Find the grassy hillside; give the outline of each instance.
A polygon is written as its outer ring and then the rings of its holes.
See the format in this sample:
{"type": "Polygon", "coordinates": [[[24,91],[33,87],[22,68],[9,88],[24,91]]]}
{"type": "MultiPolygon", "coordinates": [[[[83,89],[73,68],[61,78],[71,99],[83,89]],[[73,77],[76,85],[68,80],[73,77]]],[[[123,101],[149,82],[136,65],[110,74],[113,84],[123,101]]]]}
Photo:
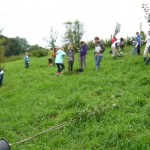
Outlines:
{"type": "MultiPolygon", "coordinates": [[[[89,150],[93,149],[98,150],[150,150],[150,76],[149,78],[150,71],[149,66],[144,66],[142,56],[138,56],[132,57],[128,55],[131,48],[126,48],[125,56],[122,58],[118,58],[116,61],[112,59],[107,50],[104,57],[100,71],[95,71],[93,56],[93,50],[89,51],[87,58],[87,69],[82,74],[78,75],[76,73],[70,74],[67,71],[67,60],[66,63],[66,69],[63,75],[59,77],[56,74],[56,67],[47,67],[47,57],[39,58],[31,58],[32,66],[28,69],[24,69],[24,62],[21,60],[4,64],[5,70],[4,86],[0,90],[0,138],[5,137],[9,142],[14,143],[22,139],[29,137],[49,128],[50,127],[59,124],[72,118],[77,118],[77,121],[62,129],[45,134],[25,143],[18,145],[12,147],[12,150],[73,150],[89,150]]],[[[78,56],[76,55],[75,71],[78,67],[78,56]]]]}

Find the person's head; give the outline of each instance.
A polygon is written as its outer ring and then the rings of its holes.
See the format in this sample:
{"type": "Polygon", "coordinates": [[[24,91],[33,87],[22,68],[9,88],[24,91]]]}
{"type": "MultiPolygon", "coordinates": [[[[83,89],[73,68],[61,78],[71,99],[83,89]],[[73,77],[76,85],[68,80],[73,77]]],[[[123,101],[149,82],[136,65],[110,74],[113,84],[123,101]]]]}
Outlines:
{"type": "Polygon", "coordinates": [[[120,38],[120,42],[123,42],[125,40],[122,38],[120,38]]]}
{"type": "Polygon", "coordinates": [[[86,44],[84,43],[86,42],[82,41],[79,43],[83,46],[86,44]]]}
{"type": "Polygon", "coordinates": [[[64,51],[64,48],[63,47],[59,48],[63,51],[64,51]]]}
{"type": "Polygon", "coordinates": [[[150,36],[150,31],[148,31],[148,36],[150,36]]]}
{"type": "Polygon", "coordinates": [[[94,40],[96,44],[100,42],[100,41],[99,37],[95,37],[94,40]]]}
{"type": "Polygon", "coordinates": [[[71,44],[69,45],[68,46],[68,50],[73,50],[73,46],[71,44]]]}
{"type": "Polygon", "coordinates": [[[137,37],[139,34],[139,32],[136,32],[137,37]]]}
{"type": "Polygon", "coordinates": [[[28,56],[28,52],[25,52],[25,55],[28,56]]]}

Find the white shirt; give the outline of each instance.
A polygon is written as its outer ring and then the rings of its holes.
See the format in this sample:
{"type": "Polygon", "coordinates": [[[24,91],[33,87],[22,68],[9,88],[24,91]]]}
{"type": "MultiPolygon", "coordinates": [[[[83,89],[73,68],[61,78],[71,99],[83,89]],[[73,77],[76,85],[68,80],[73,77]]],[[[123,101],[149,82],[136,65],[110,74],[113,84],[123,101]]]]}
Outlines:
{"type": "Polygon", "coordinates": [[[118,40],[114,42],[111,47],[114,48],[116,48],[116,43],[119,44],[120,44],[120,40],[118,40]]]}
{"type": "Polygon", "coordinates": [[[98,52],[102,50],[101,47],[102,46],[96,46],[95,48],[95,52],[98,52]]]}
{"type": "Polygon", "coordinates": [[[146,47],[149,47],[150,45],[150,36],[147,36],[146,41],[145,39],[146,43],[146,47]]]}

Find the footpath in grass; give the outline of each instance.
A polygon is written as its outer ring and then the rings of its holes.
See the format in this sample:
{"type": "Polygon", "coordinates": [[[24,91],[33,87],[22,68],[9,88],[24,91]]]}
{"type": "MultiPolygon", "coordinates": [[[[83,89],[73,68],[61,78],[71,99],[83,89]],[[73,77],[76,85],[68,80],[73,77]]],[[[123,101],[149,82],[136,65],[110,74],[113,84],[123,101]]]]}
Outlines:
{"type": "MultiPolygon", "coordinates": [[[[150,84],[150,80],[149,76],[150,72],[149,66],[144,66],[142,56],[138,56],[132,57],[128,55],[131,48],[125,48],[125,56],[114,61],[109,54],[109,49],[106,50],[100,71],[95,71],[93,56],[93,50],[90,50],[87,56],[87,69],[82,73],[77,75],[75,72],[71,74],[67,72],[67,58],[65,61],[66,69],[62,76],[56,76],[56,67],[47,67],[47,57],[39,58],[31,58],[32,66],[28,69],[24,69],[24,64],[23,60],[6,63],[4,65],[5,70],[4,85],[0,90],[0,138],[5,137],[9,142],[14,143],[22,139],[29,137],[47,129],[52,126],[57,125],[72,118],[77,118],[77,121],[62,129],[45,134],[25,143],[12,147],[12,150],[48,150],[52,149],[77,150],[85,149],[118,150],[122,149],[131,150],[150,150],[150,98],[149,94],[150,84]]],[[[78,55],[76,55],[75,61],[74,70],[78,69],[78,55]]]]}

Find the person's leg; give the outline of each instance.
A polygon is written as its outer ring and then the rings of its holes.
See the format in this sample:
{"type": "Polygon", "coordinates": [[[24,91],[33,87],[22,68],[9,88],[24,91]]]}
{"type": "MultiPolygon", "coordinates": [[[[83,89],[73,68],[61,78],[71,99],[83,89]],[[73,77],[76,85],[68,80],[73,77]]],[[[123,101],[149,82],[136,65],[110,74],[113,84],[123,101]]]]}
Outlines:
{"type": "Polygon", "coordinates": [[[97,64],[98,60],[98,56],[95,56],[95,63],[96,71],[98,69],[98,65],[97,64]]]}
{"type": "Polygon", "coordinates": [[[60,69],[60,74],[64,69],[65,68],[64,64],[60,64],[61,68],[60,69]]]}
{"type": "Polygon", "coordinates": [[[68,70],[70,73],[71,69],[71,61],[68,61],[68,70]]]}
{"type": "Polygon", "coordinates": [[[143,57],[144,55],[144,62],[146,62],[148,53],[148,47],[145,47],[143,57]]]}
{"type": "Polygon", "coordinates": [[[116,59],[116,52],[117,52],[116,48],[112,48],[112,53],[113,59],[116,59]]]}
{"type": "Polygon", "coordinates": [[[73,61],[69,62],[71,63],[70,65],[71,69],[70,67],[71,73],[73,70],[73,66],[74,62],[73,61]]]}
{"type": "Polygon", "coordinates": [[[86,69],[86,56],[87,55],[83,56],[83,59],[84,69],[86,69]]]}
{"type": "Polygon", "coordinates": [[[97,59],[96,65],[96,69],[97,71],[100,67],[100,64],[103,56],[98,56],[97,59]]]}
{"type": "Polygon", "coordinates": [[[83,56],[80,56],[80,68],[84,69],[83,68],[83,56]]]}
{"type": "Polygon", "coordinates": [[[58,63],[56,63],[57,67],[58,68],[57,73],[60,73],[60,64],[58,63]]]}
{"type": "Polygon", "coordinates": [[[3,75],[4,74],[0,75],[0,88],[2,86],[3,82],[3,75]]]}
{"type": "Polygon", "coordinates": [[[140,44],[138,44],[137,49],[137,54],[140,55],[140,44]]]}

